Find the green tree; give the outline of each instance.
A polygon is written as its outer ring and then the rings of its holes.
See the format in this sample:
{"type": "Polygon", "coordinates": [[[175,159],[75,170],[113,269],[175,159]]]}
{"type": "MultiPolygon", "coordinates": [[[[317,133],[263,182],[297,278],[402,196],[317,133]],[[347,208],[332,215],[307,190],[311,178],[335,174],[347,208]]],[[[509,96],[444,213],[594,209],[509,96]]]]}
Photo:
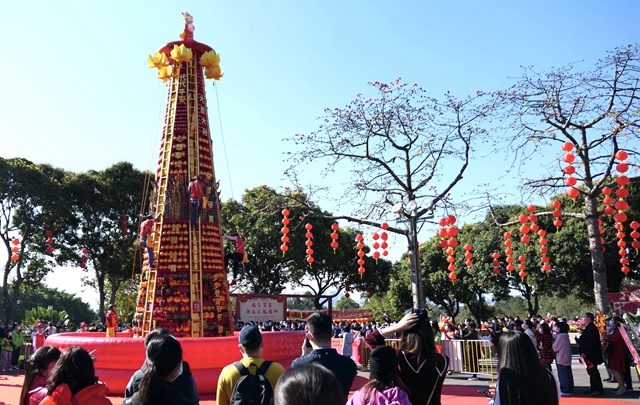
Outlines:
{"type": "Polygon", "coordinates": [[[340,310],[359,309],[361,305],[351,298],[346,296],[347,295],[343,295],[336,303],[334,307],[335,310],[340,310]]]}
{"type": "Polygon", "coordinates": [[[66,231],[66,226],[59,215],[65,205],[66,195],[63,191],[66,173],[58,169],[54,169],[47,165],[37,165],[27,160],[18,158],[8,159],[0,158],[0,238],[7,253],[7,260],[3,266],[2,279],[2,291],[5,326],[13,319],[22,315],[15,312],[23,282],[31,279],[41,279],[50,271],[53,260],[52,256],[46,250],[47,230],[59,235],[66,231]],[[12,260],[12,248],[16,248],[19,261],[12,260]],[[15,238],[20,241],[19,247],[11,242],[15,238]]]}
{"type": "Polygon", "coordinates": [[[307,298],[295,297],[291,297],[287,298],[287,308],[291,310],[299,310],[301,311],[312,310],[315,308],[313,299],[310,292],[306,292],[305,295],[309,295],[311,297],[307,298]]]}
{"type": "Polygon", "coordinates": [[[121,162],[101,171],[90,171],[77,175],[70,184],[70,192],[74,204],[70,212],[73,221],[78,223],[75,232],[69,240],[69,248],[65,256],[67,263],[79,265],[83,247],[88,249],[87,271],[93,271],[93,278],[87,283],[98,291],[99,317],[104,322],[106,305],[115,303],[117,294],[123,280],[129,280],[137,253],[135,246],[137,232],[123,233],[125,223],[137,228],[138,215],[141,211],[143,185],[148,175],[133,168],[130,163],[121,162]]]}
{"type": "MultiPolygon", "coordinates": [[[[279,293],[284,287],[285,282],[302,287],[318,296],[327,295],[331,290],[334,297],[344,290],[346,283],[350,283],[353,290],[362,291],[384,291],[388,285],[388,274],[391,264],[387,261],[380,258],[377,262],[371,257],[364,256],[366,272],[362,275],[358,274],[356,239],[357,232],[351,229],[340,229],[339,234],[339,247],[334,251],[330,246],[333,221],[322,216],[308,215],[312,212],[323,212],[320,207],[303,205],[300,201],[306,201],[307,197],[298,191],[289,191],[281,195],[266,185],[245,191],[242,204],[234,201],[223,202],[222,229],[238,231],[245,240],[249,260],[244,266],[239,285],[255,293],[279,293]],[[290,214],[288,251],[283,255],[280,249],[282,242],[282,216],[281,212],[284,207],[289,207],[290,214]],[[307,249],[312,249],[314,261],[311,265],[307,262],[307,249]],[[313,245],[307,246],[306,232],[311,232],[313,245]],[[307,225],[313,226],[310,230],[305,229],[307,225]]],[[[327,302],[328,298],[315,298],[315,308],[320,309],[327,302]]]]}
{"type": "MultiPolygon", "coordinates": [[[[605,313],[609,311],[607,268],[600,239],[598,221],[601,213],[598,208],[602,188],[615,185],[616,168],[621,159],[618,152],[625,151],[630,152],[629,161],[632,167],[638,162],[637,146],[640,136],[640,100],[638,96],[640,79],[640,46],[636,44],[617,49],[598,62],[592,71],[576,71],[571,65],[548,72],[538,73],[529,68],[525,70],[522,79],[509,89],[497,93],[498,102],[504,106],[503,129],[510,129],[502,140],[506,141],[506,148],[512,150],[519,156],[532,156],[553,146],[558,152],[563,145],[571,146],[574,173],[568,173],[574,179],[580,182],[574,192],[581,195],[580,206],[569,214],[582,220],[586,227],[594,294],[597,309],[605,313]]],[[[524,179],[523,187],[538,195],[556,194],[566,186],[561,164],[547,164],[549,171],[532,179],[524,179]]]]}

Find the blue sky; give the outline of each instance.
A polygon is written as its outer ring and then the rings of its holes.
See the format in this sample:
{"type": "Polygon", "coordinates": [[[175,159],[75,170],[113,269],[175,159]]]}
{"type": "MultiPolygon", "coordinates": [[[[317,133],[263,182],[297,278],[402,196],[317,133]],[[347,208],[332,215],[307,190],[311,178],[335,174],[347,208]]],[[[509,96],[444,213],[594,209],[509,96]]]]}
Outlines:
{"type": "MultiPolygon", "coordinates": [[[[479,89],[488,91],[509,87],[522,72],[521,66],[534,65],[539,71],[585,60],[580,66],[588,69],[609,50],[635,42],[640,38],[640,1],[454,1],[315,1],[109,1],[74,1],[56,2],[40,1],[3,2],[0,6],[0,32],[5,40],[0,89],[0,157],[21,157],[75,171],[100,170],[120,161],[131,161],[138,169],[155,169],[167,87],[155,78],[155,70],[147,69],[146,58],[166,42],[175,41],[183,28],[180,12],[189,11],[194,17],[195,39],[211,46],[221,54],[225,77],[214,86],[208,80],[207,91],[217,177],[222,182],[223,198],[240,198],[243,190],[259,185],[286,186],[282,173],[285,168],[283,138],[315,130],[324,107],[342,107],[369,88],[367,83],[375,80],[388,82],[400,76],[405,83],[416,82],[437,98],[448,90],[461,98],[479,89]]],[[[464,188],[487,178],[485,172],[482,179],[470,175],[464,188]]],[[[308,182],[322,182],[308,169],[308,182]]]]}

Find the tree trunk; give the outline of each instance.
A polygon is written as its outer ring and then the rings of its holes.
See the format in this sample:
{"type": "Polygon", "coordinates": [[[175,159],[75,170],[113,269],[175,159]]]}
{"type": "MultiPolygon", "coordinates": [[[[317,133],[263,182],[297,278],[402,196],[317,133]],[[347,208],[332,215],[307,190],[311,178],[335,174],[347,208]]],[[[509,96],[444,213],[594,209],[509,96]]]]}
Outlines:
{"type": "Polygon", "coordinates": [[[595,196],[591,195],[585,195],[585,212],[586,216],[585,220],[587,227],[589,245],[594,283],[594,294],[596,307],[598,311],[607,314],[609,311],[609,302],[607,282],[607,277],[599,231],[597,207],[597,201],[595,196]]]}

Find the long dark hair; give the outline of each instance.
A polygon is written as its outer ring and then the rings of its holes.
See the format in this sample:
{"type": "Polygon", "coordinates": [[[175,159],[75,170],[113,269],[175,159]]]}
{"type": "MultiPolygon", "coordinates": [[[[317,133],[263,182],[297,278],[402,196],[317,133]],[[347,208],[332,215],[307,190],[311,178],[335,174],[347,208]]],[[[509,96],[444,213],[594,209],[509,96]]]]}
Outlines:
{"type": "Polygon", "coordinates": [[[176,368],[182,360],[182,349],[179,341],[172,336],[166,334],[162,334],[148,342],[146,349],[149,366],[141,380],[138,393],[140,405],[163,404],[168,403],[171,399],[168,395],[168,388],[165,380],[176,368]]]}
{"type": "Polygon", "coordinates": [[[427,315],[425,310],[417,310],[419,315],[418,322],[411,328],[402,332],[401,339],[400,349],[405,352],[415,356],[418,364],[426,361],[425,366],[429,369],[435,368],[436,364],[436,354],[433,329],[427,315]]]}
{"type": "Polygon", "coordinates": [[[27,405],[29,401],[28,395],[32,382],[37,375],[43,375],[41,370],[46,370],[52,362],[57,362],[61,355],[60,351],[57,347],[43,346],[38,349],[32,356],[29,362],[27,363],[25,371],[25,376],[20,398],[20,405],[27,405]]]}
{"type": "Polygon", "coordinates": [[[501,334],[499,346],[500,350],[498,364],[498,386],[501,405],[534,405],[539,404],[558,405],[557,390],[554,379],[542,365],[529,337],[521,331],[509,331],[501,334]]]}
{"type": "Polygon", "coordinates": [[[377,347],[371,352],[370,363],[370,380],[362,387],[363,399],[362,404],[368,404],[375,391],[382,392],[396,386],[401,386],[398,375],[398,361],[396,351],[391,347],[386,345],[377,347]]]}
{"type": "Polygon", "coordinates": [[[318,363],[309,363],[290,368],[284,373],[278,381],[275,391],[274,400],[274,405],[344,405],[346,401],[343,391],[335,375],[328,369],[318,363]]]}
{"type": "Polygon", "coordinates": [[[66,383],[70,388],[73,395],[86,387],[97,383],[98,379],[95,375],[95,371],[92,357],[83,347],[77,346],[73,346],[68,348],[62,353],[47,382],[47,389],[49,396],[61,384],[66,383]]]}

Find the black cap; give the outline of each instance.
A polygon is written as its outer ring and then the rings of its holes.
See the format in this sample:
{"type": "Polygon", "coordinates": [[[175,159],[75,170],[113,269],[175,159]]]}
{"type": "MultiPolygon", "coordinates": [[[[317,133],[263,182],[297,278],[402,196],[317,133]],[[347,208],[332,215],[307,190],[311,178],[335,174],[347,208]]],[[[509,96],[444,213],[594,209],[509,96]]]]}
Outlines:
{"type": "Polygon", "coordinates": [[[370,371],[371,377],[390,386],[391,381],[387,381],[390,375],[392,370],[397,370],[398,364],[397,351],[390,346],[377,346],[371,353],[370,358],[370,371]]]}
{"type": "Polygon", "coordinates": [[[239,337],[239,343],[244,346],[253,342],[258,343],[262,342],[262,336],[260,331],[257,326],[253,325],[246,325],[241,331],[239,337]]]}

